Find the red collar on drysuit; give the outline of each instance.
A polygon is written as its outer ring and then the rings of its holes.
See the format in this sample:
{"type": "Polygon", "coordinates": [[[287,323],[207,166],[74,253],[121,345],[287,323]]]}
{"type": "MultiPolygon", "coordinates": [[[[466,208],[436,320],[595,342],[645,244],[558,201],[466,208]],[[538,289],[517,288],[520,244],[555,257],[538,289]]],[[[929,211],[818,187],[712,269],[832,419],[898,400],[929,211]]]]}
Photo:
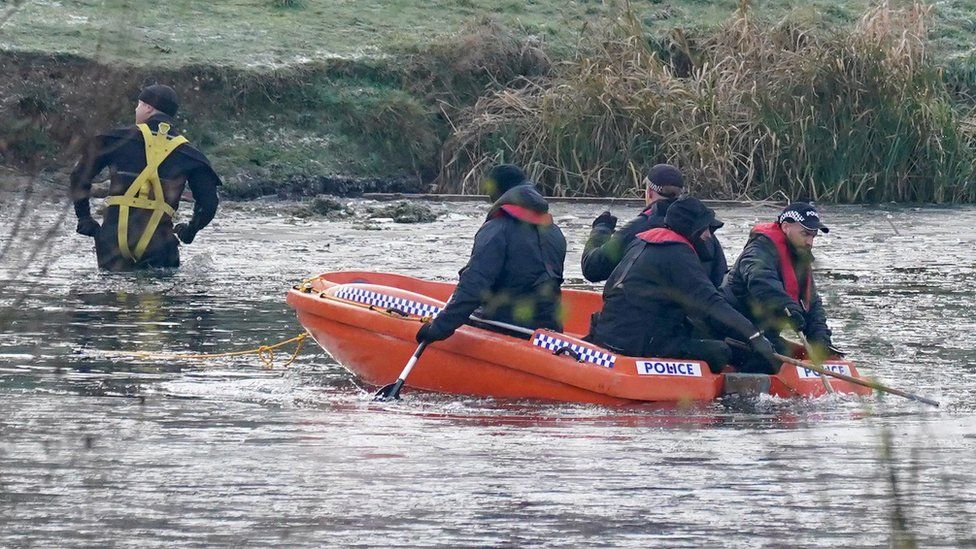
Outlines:
{"type": "Polygon", "coordinates": [[[812,288],[812,273],[808,273],[805,282],[802,301],[800,297],[799,282],[792,262],[787,239],[785,234],[776,222],[758,224],[752,228],[751,235],[759,234],[768,237],[774,244],[778,255],[780,271],[783,278],[784,287],[788,295],[796,301],[804,310],[808,310],[812,288]]]}
{"type": "Polygon", "coordinates": [[[651,244],[670,243],[682,243],[688,245],[694,252],[694,247],[690,241],[682,235],[668,228],[654,228],[635,235],[640,239],[651,244]]]}
{"type": "Polygon", "coordinates": [[[491,217],[496,218],[505,213],[516,219],[530,224],[543,226],[553,224],[552,215],[546,212],[541,212],[524,207],[511,204],[506,204],[501,206],[491,217]]]}

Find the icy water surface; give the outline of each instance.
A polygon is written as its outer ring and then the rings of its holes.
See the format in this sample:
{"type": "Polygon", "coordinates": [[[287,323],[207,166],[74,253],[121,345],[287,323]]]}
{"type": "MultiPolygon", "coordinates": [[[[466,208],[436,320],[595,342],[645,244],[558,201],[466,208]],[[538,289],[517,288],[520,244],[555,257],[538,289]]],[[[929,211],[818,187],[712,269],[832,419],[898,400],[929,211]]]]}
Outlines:
{"type": "MultiPolygon", "coordinates": [[[[972,208],[824,208],[832,233],[818,240],[820,286],[837,340],[866,371],[888,383],[939,399],[944,407],[937,411],[898,399],[783,401],[773,399],[705,404],[685,410],[647,407],[628,409],[534,402],[505,402],[412,392],[399,404],[373,404],[368,391],[320,349],[308,347],[290,368],[267,370],[253,357],[196,362],[114,356],[104,351],[217,352],[249,348],[297,335],[302,330],[284,303],[285,290],[306,276],[337,269],[385,270],[450,281],[464,262],[485,208],[479,204],[433,204],[443,215],[435,224],[362,226],[361,221],[296,220],[275,203],[227,204],[194,244],[183,249],[184,268],[174,273],[106,274],[96,273],[91,241],[73,233],[73,219],[58,227],[64,208],[49,203],[27,206],[28,222],[11,238],[21,196],[7,194],[0,205],[0,546],[188,546],[618,546],[888,546],[900,534],[925,546],[976,545],[976,405],[976,323],[972,309],[976,280],[972,208]]],[[[568,282],[580,286],[579,253],[599,205],[554,205],[554,213],[569,239],[568,282]]],[[[768,207],[718,208],[726,226],[719,233],[731,257],[739,253],[751,224],[776,214],[768,207]]],[[[615,207],[623,222],[636,211],[615,207]]]]}

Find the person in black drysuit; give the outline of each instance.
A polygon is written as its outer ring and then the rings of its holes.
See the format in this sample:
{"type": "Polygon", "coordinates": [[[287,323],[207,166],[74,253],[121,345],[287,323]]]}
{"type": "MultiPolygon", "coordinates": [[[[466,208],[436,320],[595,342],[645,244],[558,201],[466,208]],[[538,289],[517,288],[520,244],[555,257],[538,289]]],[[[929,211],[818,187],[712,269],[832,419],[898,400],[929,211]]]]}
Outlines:
{"type": "MultiPolygon", "coordinates": [[[[664,227],[667,208],[683,193],[685,184],[682,174],[676,167],[666,164],[657,164],[649,170],[643,181],[645,188],[645,209],[637,216],[615,232],[617,218],[608,211],[602,213],[593,221],[591,233],[585,245],[581,264],[583,276],[591,282],[596,283],[606,280],[619,263],[627,248],[638,234],[654,228],[664,227]]],[[[717,288],[721,284],[728,269],[726,257],[720,242],[713,234],[723,224],[717,221],[715,225],[709,228],[713,236],[709,241],[711,259],[702,262],[707,274],[717,288]]]]}
{"type": "Polygon", "coordinates": [[[589,338],[596,343],[621,354],[635,356],[704,360],[716,374],[729,362],[731,351],[725,341],[692,337],[688,320],[706,321],[727,327],[733,333],[750,342],[753,350],[765,359],[768,372],[777,372],[780,365],[769,342],[752,323],[728,304],[705,273],[702,262],[709,254],[710,226],[716,223],[714,213],[695,197],[684,197],[671,204],[665,219],[665,227],[652,229],[639,234],[607,281],[603,294],[604,308],[595,318],[589,338]]]}
{"type": "MultiPolygon", "coordinates": [[[[721,288],[726,300],[763,330],[766,336],[782,354],[791,355],[790,345],[779,335],[783,329],[790,328],[806,336],[817,361],[841,353],[833,346],[822,302],[813,279],[813,261],[812,249],[815,237],[821,232],[827,233],[830,229],[821,222],[819,212],[810,204],[800,202],[788,205],[780,214],[775,222],[762,223],[754,226],[743,251],[728,274],[721,288]]],[[[747,357],[741,369],[750,370],[750,362],[747,357]]]]}
{"type": "Polygon", "coordinates": [[[108,205],[101,225],[91,216],[90,201],[93,179],[106,167],[110,167],[109,200],[121,198],[147,166],[147,147],[140,125],[145,125],[154,137],[158,137],[160,124],[169,125],[169,137],[178,137],[173,130],[173,119],[179,106],[175,91],[167,85],[153,85],[142,90],[135,111],[136,125],[117,129],[97,135],[89,144],[70,176],[70,193],[78,220],[76,232],[94,238],[98,265],[100,269],[116,271],[155,267],[177,267],[179,263],[179,248],[177,237],[185,244],[191,243],[198,231],[208,225],[215,215],[218,204],[217,187],[222,183],[203,153],[187,143],[181,144],[162,161],[157,170],[165,203],[175,211],[178,207],[184,188],[188,184],[195,202],[192,217],[189,222],[173,226],[172,216],[164,213],[153,231],[144,252],[140,254],[133,251],[149,226],[153,210],[148,208],[128,207],[127,251],[123,250],[119,239],[120,205],[108,205]]]}
{"type": "Polygon", "coordinates": [[[504,163],[492,169],[485,183],[492,205],[485,222],[477,232],[469,261],[461,271],[456,289],[446,306],[431,322],[424,324],[416,334],[417,342],[433,342],[446,339],[474,313],[480,318],[512,324],[532,329],[543,328],[561,331],[560,292],[566,248],[565,238],[548,213],[548,204],[518,167],[504,163]]]}

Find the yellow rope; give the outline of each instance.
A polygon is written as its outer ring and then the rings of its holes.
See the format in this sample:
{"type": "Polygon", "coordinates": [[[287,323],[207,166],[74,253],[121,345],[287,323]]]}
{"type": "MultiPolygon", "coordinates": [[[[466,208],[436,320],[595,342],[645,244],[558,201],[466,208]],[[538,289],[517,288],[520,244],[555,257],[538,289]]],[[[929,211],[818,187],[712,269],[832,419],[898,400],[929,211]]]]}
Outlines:
{"type": "Polygon", "coordinates": [[[119,356],[129,356],[146,359],[169,360],[201,360],[257,354],[267,368],[272,368],[275,355],[275,350],[291,343],[297,343],[296,347],[289,359],[280,367],[286,367],[292,364],[303,347],[305,339],[309,336],[307,332],[291,338],[271,345],[263,345],[254,349],[221,353],[203,354],[161,353],[146,352],[103,351],[107,354],[119,356]]]}

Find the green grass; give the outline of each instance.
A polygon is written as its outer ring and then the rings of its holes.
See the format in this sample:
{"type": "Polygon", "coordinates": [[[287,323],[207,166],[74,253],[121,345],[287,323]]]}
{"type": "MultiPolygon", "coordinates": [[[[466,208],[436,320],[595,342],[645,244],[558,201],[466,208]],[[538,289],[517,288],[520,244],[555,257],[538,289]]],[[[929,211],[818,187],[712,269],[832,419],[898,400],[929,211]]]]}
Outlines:
{"type": "MultiPolygon", "coordinates": [[[[421,46],[454,33],[466,23],[490,13],[504,25],[537,36],[558,48],[570,46],[596,20],[616,15],[626,3],[609,1],[515,0],[305,0],[296,3],[273,0],[224,0],[217,2],[178,0],[163,2],[64,0],[57,2],[27,2],[0,28],[0,45],[4,49],[65,53],[128,63],[176,65],[202,63],[248,67],[269,67],[331,57],[354,58],[380,55],[410,47],[421,46]]],[[[700,1],[696,0],[649,1],[634,0],[629,4],[652,33],[664,34],[673,28],[702,28],[718,24],[734,12],[739,0],[700,1]]],[[[865,0],[770,0],[752,2],[755,10],[768,18],[780,18],[790,13],[801,13],[824,24],[850,23],[872,3],[865,0]]],[[[940,3],[938,28],[948,46],[960,51],[970,48],[976,2],[957,1],[940,3]]]]}
{"type": "MultiPolygon", "coordinates": [[[[513,80],[549,74],[551,66],[579,56],[579,46],[631,9],[652,41],[667,45],[676,28],[694,39],[707,36],[737,10],[740,0],[250,0],[139,2],[132,0],[61,0],[57,2],[0,2],[0,161],[36,169],[71,163],[84,137],[107,126],[130,123],[133,99],[143,83],[168,81],[179,89],[184,105],[179,124],[211,158],[231,189],[274,188],[275,182],[306,181],[337,175],[428,182],[441,170],[443,146],[458,135],[453,131],[466,109],[513,80]]],[[[976,27],[976,0],[939,2],[929,34],[931,52],[959,105],[976,103],[976,57],[972,40],[976,27]]],[[[752,12],[768,22],[787,18],[803,29],[851,29],[873,0],[769,0],[751,2],[752,12]]],[[[908,5],[907,0],[893,0],[893,5],[908,5]]],[[[633,155],[646,143],[634,143],[633,155]]]]}

